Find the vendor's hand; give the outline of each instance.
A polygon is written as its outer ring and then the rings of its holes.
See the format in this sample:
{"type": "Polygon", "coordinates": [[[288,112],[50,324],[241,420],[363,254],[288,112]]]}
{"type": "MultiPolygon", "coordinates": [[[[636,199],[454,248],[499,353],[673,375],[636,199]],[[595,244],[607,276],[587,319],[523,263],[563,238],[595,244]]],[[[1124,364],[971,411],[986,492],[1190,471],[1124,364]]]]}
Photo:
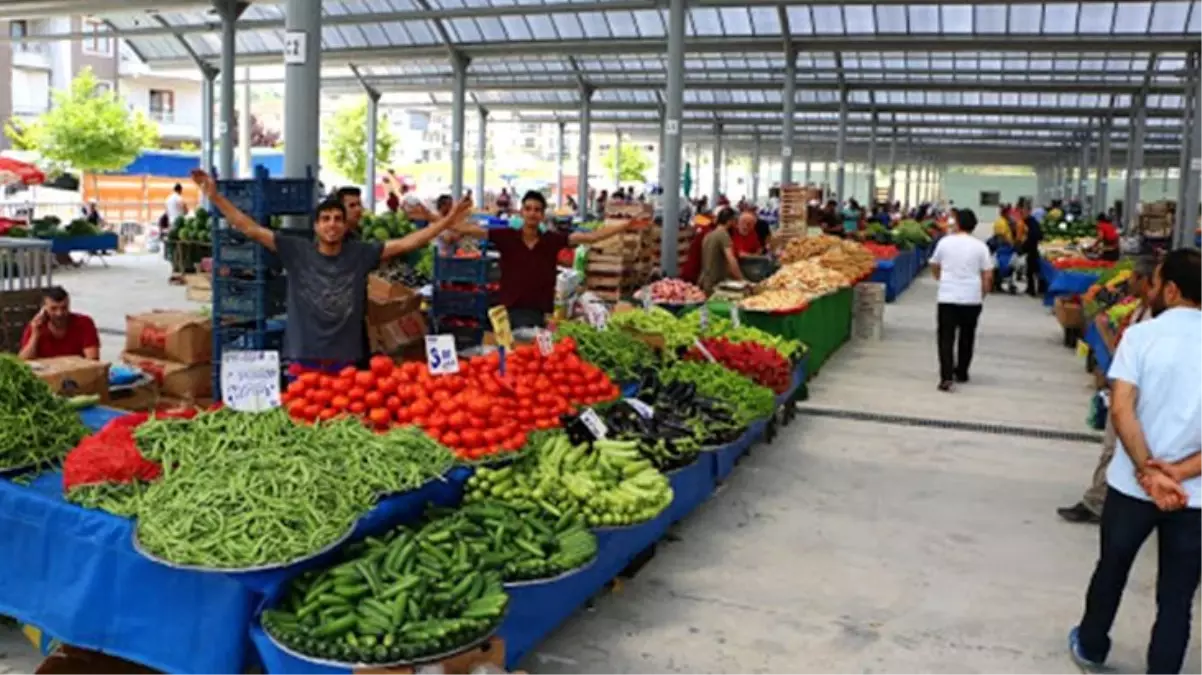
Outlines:
{"type": "Polygon", "coordinates": [[[471,197],[463,197],[457,202],[456,202],[448,216],[455,220],[461,220],[471,213],[473,207],[473,203],[471,197]]]}
{"type": "Polygon", "coordinates": [[[1094,320],[1095,325],[1100,329],[1105,329],[1109,328],[1109,322],[1107,316],[1103,313],[1099,313],[1094,320]]]}
{"type": "Polygon", "coordinates": [[[1182,483],[1185,479],[1180,468],[1177,464],[1163,461],[1158,459],[1149,459],[1145,465],[1146,470],[1158,471],[1164,474],[1178,483],[1182,483]]]}
{"type": "Polygon", "coordinates": [[[1161,470],[1149,466],[1137,474],[1140,485],[1161,511],[1172,511],[1186,507],[1188,496],[1183,487],[1168,474],[1161,470]]]}
{"type": "Polygon", "coordinates": [[[201,169],[193,169],[191,172],[191,178],[198,187],[201,193],[208,198],[214,198],[217,194],[217,188],[215,180],[207,173],[201,169]]]}
{"type": "Polygon", "coordinates": [[[43,307],[35,316],[31,321],[32,327],[34,332],[41,331],[46,326],[48,319],[48,315],[43,307]]]}

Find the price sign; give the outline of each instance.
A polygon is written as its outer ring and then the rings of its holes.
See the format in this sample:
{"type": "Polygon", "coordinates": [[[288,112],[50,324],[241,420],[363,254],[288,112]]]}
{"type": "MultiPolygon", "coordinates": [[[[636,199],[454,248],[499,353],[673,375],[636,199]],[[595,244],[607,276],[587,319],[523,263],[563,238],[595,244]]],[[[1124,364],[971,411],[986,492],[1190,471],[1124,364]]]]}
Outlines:
{"type": "Polygon", "coordinates": [[[426,350],[428,369],[431,375],[455,374],[459,372],[459,365],[457,352],[455,347],[454,336],[441,334],[439,335],[429,335],[425,337],[426,350]]]}
{"type": "Polygon", "coordinates": [[[535,337],[536,343],[540,352],[544,357],[551,355],[553,348],[553,340],[551,331],[541,328],[536,330],[535,337]]]}
{"type": "Polygon", "coordinates": [[[708,330],[710,316],[708,306],[707,304],[702,304],[698,311],[699,311],[699,321],[700,329],[703,333],[708,330]]]}
{"type": "Polygon", "coordinates": [[[223,353],[220,369],[222,402],[232,409],[244,412],[260,412],[275,408],[280,406],[280,379],[281,375],[279,355],[278,351],[229,351],[223,353]]]}
{"type": "Polygon", "coordinates": [[[508,312],[502,304],[488,309],[488,315],[497,344],[507,349],[512,349],[513,341],[508,312]]]}
{"type": "Polygon", "coordinates": [[[602,439],[606,437],[608,431],[606,426],[594,409],[588,408],[580,414],[580,420],[594,437],[596,439],[602,439]]]}
{"type": "Polygon", "coordinates": [[[739,312],[739,308],[735,305],[730,305],[730,319],[734,327],[737,328],[741,326],[740,316],[739,312]]]}
{"type": "Polygon", "coordinates": [[[642,304],[644,311],[650,311],[652,304],[652,293],[649,285],[643,289],[642,295],[642,304]]]}
{"type": "Polygon", "coordinates": [[[781,151],[781,157],[792,157],[792,148],[788,146],[782,146],[781,151]]]}
{"type": "Polygon", "coordinates": [[[585,312],[588,323],[598,330],[602,330],[607,327],[608,319],[608,311],[604,306],[597,303],[591,303],[586,306],[585,312]]]}
{"type": "Polygon", "coordinates": [[[673,136],[678,135],[680,130],[680,124],[678,119],[670,119],[665,121],[665,134],[673,136]]]}
{"type": "Polygon", "coordinates": [[[1192,171],[1202,171],[1202,158],[1192,158],[1190,166],[1192,171]]]}
{"type": "Polygon", "coordinates": [[[636,398],[626,398],[625,401],[633,410],[643,418],[648,420],[654,418],[654,410],[651,406],[636,398]]]}
{"type": "Polygon", "coordinates": [[[715,358],[701,342],[699,338],[694,340],[694,345],[702,354],[708,361],[712,362],[716,362],[715,358]]]}
{"type": "Polygon", "coordinates": [[[1082,340],[1078,340],[1076,346],[1076,355],[1080,358],[1087,358],[1090,350],[1089,344],[1082,340]]]}
{"type": "Polygon", "coordinates": [[[307,33],[303,31],[286,31],[283,40],[284,64],[288,65],[305,65],[307,58],[307,33]]]}

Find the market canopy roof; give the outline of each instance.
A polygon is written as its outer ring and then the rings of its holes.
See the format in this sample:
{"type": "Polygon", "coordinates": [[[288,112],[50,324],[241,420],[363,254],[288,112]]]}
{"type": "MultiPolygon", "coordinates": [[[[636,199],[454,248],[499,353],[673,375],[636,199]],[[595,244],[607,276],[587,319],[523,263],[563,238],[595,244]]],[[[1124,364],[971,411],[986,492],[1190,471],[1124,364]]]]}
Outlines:
{"type": "MultiPolygon", "coordinates": [[[[1089,120],[1116,114],[1115,127],[1121,137],[1127,126],[1125,116],[1144,93],[1150,120],[1166,122],[1165,132],[1180,135],[1187,53],[1198,50],[1202,24],[1202,0],[1177,0],[977,3],[953,0],[939,4],[852,0],[837,4],[756,0],[686,0],[685,122],[699,118],[736,126],[743,115],[779,118],[786,53],[796,52],[798,115],[836,113],[841,89],[846,89],[851,120],[858,125],[875,110],[885,129],[917,130],[953,113],[982,129],[1023,125],[1034,116],[1064,118],[1064,126],[1082,130],[1089,120]]],[[[593,90],[593,115],[600,119],[623,114],[659,114],[667,75],[666,51],[667,9],[661,0],[329,0],[322,2],[323,89],[359,89],[364,82],[383,92],[428,92],[432,104],[449,105],[453,55],[469,58],[467,85],[476,106],[555,112],[555,119],[574,119],[584,85],[593,90]]],[[[171,11],[154,11],[147,0],[92,0],[88,5],[153,68],[191,66],[198,60],[216,64],[221,52],[219,17],[203,2],[171,2],[171,11]]],[[[282,63],[284,7],[278,3],[254,2],[240,16],[236,37],[238,66],[282,63]]],[[[15,0],[0,7],[0,19],[63,3],[67,0],[15,0]]]]}

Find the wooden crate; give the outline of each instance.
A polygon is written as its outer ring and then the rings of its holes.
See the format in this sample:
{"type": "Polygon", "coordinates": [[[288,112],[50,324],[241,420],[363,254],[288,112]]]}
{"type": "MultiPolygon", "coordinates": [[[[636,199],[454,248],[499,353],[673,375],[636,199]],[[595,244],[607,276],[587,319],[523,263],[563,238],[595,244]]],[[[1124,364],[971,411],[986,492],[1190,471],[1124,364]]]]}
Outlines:
{"type": "Polygon", "coordinates": [[[43,289],[31,289],[29,290],[20,290],[0,291],[0,352],[18,352],[20,348],[20,342],[23,331],[41,309],[43,289]]]}

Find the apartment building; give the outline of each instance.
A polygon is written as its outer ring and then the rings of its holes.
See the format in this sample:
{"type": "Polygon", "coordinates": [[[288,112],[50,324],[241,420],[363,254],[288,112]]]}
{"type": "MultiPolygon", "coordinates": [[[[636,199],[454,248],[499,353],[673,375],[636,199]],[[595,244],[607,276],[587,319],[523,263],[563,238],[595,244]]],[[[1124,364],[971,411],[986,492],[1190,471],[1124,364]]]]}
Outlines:
{"type": "MultiPolygon", "coordinates": [[[[177,147],[183,143],[198,144],[200,139],[201,84],[199,74],[180,73],[168,75],[152,74],[125,42],[104,36],[100,24],[88,18],[76,16],[14,21],[0,24],[0,28],[15,37],[44,34],[76,32],[94,32],[93,36],[77,41],[33,42],[15,42],[0,46],[0,121],[34,119],[48,110],[52,102],[51,92],[68,88],[73,78],[85,68],[91,68],[100,89],[117,92],[132,110],[141,112],[158,125],[164,147],[177,147]]],[[[8,137],[0,137],[0,149],[10,147],[8,137]]]]}

